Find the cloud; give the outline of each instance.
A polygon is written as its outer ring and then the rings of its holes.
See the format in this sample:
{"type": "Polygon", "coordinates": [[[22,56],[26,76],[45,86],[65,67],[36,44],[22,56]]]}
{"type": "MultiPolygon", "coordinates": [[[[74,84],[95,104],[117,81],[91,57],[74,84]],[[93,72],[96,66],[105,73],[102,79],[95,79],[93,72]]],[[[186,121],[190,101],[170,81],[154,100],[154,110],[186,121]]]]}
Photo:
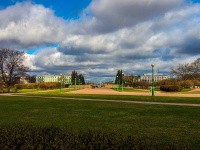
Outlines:
{"type": "Polygon", "coordinates": [[[4,20],[0,25],[0,45],[11,46],[27,50],[33,47],[42,47],[35,53],[31,54],[27,54],[26,64],[32,69],[33,73],[42,74],[70,74],[73,69],[85,76],[86,80],[95,80],[112,79],[115,75],[118,69],[122,70],[126,73],[142,74],[151,72],[151,64],[154,63],[156,70],[160,69],[160,73],[170,74],[170,68],[176,66],[177,63],[191,62],[200,56],[199,50],[200,46],[200,14],[200,4],[186,4],[184,0],[142,0],[138,1],[128,0],[93,0],[91,4],[84,10],[81,17],[77,20],[64,20],[55,16],[54,12],[50,9],[43,6],[30,3],[19,3],[0,11],[0,20],[4,20]],[[58,47],[52,47],[55,43],[59,45],[58,47]]]}
{"type": "Polygon", "coordinates": [[[163,1],[157,0],[142,0],[138,1],[134,0],[122,0],[124,1],[118,0],[93,0],[92,2],[84,12],[83,15],[81,22],[83,29],[82,28],[80,32],[84,32],[83,28],[84,30],[85,28],[85,32],[100,33],[105,33],[112,32],[121,28],[128,27],[135,25],[136,25],[141,22],[156,18],[162,15],[166,12],[181,6],[184,2],[184,0],[161,0],[163,1]]]}
{"type": "MultiPolygon", "coordinates": [[[[122,68],[125,71],[136,70],[135,73],[146,72],[150,71],[149,63],[158,63],[161,71],[168,72],[169,73],[171,67],[179,61],[186,60],[188,56],[196,58],[199,56],[199,27],[200,19],[198,14],[200,13],[200,7],[198,4],[179,7],[182,1],[175,6],[179,8],[165,9],[166,12],[162,11],[156,16],[150,15],[147,20],[146,18],[139,19],[131,26],[125,25],[114,31],[109,29],[110,32],[92,33],[93,32],[75,34],[67,37],[59,46],[58,51],[63,53],[63,54],[75,56],[75,60],[81,62],[89,61],[98,62],[105,65],[94,66],[103,69],[106,65],[115,70],[122,68]]],[[[101,10],[102,13],[109,14],[108,12],[101,10]]],[[[170,5],[175,1],[168,1],[170,5]]],[[[163,8],[167,2],[167,1],[163,3],[163,8]]],[[[93,27],[97,24],[93,21],[93,27]]],[[[92,67],[92,70],[99,70],[92,67]]],[[[99,4],[98,7],[104,7],[99,4]]],[[[107,27],[107,23],[105,22],[105,27],[107,27]]],[[[87,68],[91,68],[89,64],[87,68]]],[[[105,1],[99,1],[100,3],[105,1]]],[[[102,74],[98,72],[97,74],[102,74]]],[[[109,3],[110,1],[105,3],[109,3]]],[[[87,29],[89,29],[90,25],[87,29]]]]}
{"type": "Polygon", "coordinates": [[[0,42],[1,46],[5,47],[18,48],[24,48],[33,47],[41,45],[46,45],[54,43],[60,42],[65,35],[66,32],[65,21],[58,17],[54,16],[54,12],[51,9],[45,8],[41,5],[33,5],[33,4],[29,2],[25,2],[23,3],[17,3],[16,5],[8,7],[5,9],[0,11],[0,18],[1,22],[0,27],[0,42]]]}

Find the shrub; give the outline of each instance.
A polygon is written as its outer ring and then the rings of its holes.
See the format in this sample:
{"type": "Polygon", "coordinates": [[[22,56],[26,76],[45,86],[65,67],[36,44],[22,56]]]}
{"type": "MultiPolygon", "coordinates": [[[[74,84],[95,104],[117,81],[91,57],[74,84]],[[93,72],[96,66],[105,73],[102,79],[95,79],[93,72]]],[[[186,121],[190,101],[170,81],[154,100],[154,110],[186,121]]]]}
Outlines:
{"type": "Polygon", "coordinates": [[[75,132],[68,129],[61,129],[53,126],[49,127],[35,127],[27,126],[23,127],[17,126],[13,126],[9,127],[0,127],[0,150],[9,149],[64,149],[71,150],[75,149],[77,150],[81,149],[83,150],[85,149],[114,150],[143,149],[164,149],[168,150],[179,149],[187,149],[190,147],[187,145],[174,142],[164,142],[151,139],[136,138],[132,135],[124,136],[111,133],[107,133],[98,131],[90,131],[92,130],[75,132]]]}
{"type": "Polygon", "coordinates": [[[182,87],[178,85],[163,85],[161,86],[160,87],[161,92],[162,91],[169,92],[178,92],[182,90],[182,87]]]}
{"type": "Polygon", "coordinates": [[[133,87],[145,89],[150,87],[149,86],[152,84],[150,83],[145,81],[142,81],[138,82],[133,82],[132,86],[133,84],[133,87]]]}
{"type": "MultiPolygon", "coordinates": [[[[58,82],[48,82],[44,83],[35,83],[21,84],[15,84],[14,88],[15,86],[15,91],[17,91],[21,89],[44,89],[42,90],[51,89],[55,89],[60,88],[60,83],[58,82]]],[[[64,87],[64,84],[63,85],[64,87]]]]}
{"type": "Polygon", "coordinates": [[[194,82],[190,80],[185,80],[187,81],[182,81],[181,80],[180,85],[185,88],[189,88],[194,86],[194,82]]]}
{"type": "Polygon", "coordinates": [[[178,80],[174,78],[172,78],[168,79],[162,80],[155,82],[155,86],[169,85],[179,85],[179,80],[178,80]]]}

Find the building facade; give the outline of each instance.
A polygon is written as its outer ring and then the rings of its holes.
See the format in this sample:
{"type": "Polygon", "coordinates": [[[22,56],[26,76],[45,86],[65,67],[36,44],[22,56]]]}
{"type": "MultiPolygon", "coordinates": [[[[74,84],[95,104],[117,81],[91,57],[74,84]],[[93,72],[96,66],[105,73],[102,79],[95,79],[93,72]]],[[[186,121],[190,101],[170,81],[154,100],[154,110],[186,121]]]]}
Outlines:
{"type": "MultiPolygon", "coordinates": [[[[61,82],[59,80],[61,76],[59,75],[37,75],[36,78],[36,83],[47,82],[61,82]]],[[[65,76],[64,74],[64,81],[63,79],[64,83],[65,84],[71,84],[71,76],[65,76]]]]}
{"type": "MultiPolygon", "coordinates": [[[[154,74],[154,82],[160,81],[163,80],[168,79],[168,75],[158,74],[154,74]]],[[[140,76],[140,81],[146,81],[150,83],[152,82],[152,75],[148,74],[145,74],[140,76]]]]}

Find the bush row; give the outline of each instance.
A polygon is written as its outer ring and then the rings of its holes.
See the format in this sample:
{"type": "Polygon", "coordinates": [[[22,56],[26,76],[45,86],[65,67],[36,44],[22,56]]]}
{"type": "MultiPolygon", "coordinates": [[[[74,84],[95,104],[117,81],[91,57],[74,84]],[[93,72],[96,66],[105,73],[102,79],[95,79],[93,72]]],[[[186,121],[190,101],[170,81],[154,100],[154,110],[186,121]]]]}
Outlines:
{"type": "Polygon", "coordinates": [[[178,85],[163,85],[161,86],[160,87],[161,92],[162,91],[169,92],[178,92],[182,90],[182,87],[178,85]]]}
{"type": "Polygon", "coordinates": [[[21,84],[15,84],[15,87],[17,90],[22,89],[55,89],[60,88],[60,83],[58,82],[47,82],[45,83],[35,83],[21,84]]]}
{"type": "Polygon", "coordinates": [[[49,127],[33,127],[28,126],[24,127],[6,127],[0,128],[0,150],[11,149],[30,149],[28,150],[36,149],[56,149],[65,150],[63,149],[74,150],[72,149],[80,150],[78,149],[84,150],[88,149],[89,150],[124,150],[137,149],[135,150],[142,149],[160,149],[164,150],[177,149],[188,149],[188,146],[178,143],[172,142],[174,143],[165,143],[167,142],[160,143],[150,139],[146,140],[137,140],[132,136],[125,136],[113,134],[103,133],[96,131],[88,131],[82,132],[78,131],[74,132],[71,130],[65,129],[61,129],[53,126],[49,127]]]}

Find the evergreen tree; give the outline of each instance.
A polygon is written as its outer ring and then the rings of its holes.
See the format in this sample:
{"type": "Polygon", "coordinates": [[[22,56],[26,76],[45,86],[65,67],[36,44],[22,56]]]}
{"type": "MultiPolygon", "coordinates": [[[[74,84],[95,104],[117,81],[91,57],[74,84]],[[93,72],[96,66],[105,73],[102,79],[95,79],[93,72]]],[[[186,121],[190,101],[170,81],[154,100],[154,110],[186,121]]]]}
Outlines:
{"type": "Polygon", "coordinates": [[[79,78],[80,84],[85,85],[85,83],[84,76],[81,74],[79,74],[79,78]]]}
{"type": "Polygon", "coordinates": [[[116,76],[115,80],[115,84],[117,84],[121,85],[122,83],[122,74],[123,74],[122,70],[118,70],[116,76]]]}
{"type": "Polygon", "coordinates": [[[75,80],[77,85],[78,84],[79,78],[78,73],[74,70],[73,69],[71,76],[71,81],[72,85],[75,85],[75,80]]]}

